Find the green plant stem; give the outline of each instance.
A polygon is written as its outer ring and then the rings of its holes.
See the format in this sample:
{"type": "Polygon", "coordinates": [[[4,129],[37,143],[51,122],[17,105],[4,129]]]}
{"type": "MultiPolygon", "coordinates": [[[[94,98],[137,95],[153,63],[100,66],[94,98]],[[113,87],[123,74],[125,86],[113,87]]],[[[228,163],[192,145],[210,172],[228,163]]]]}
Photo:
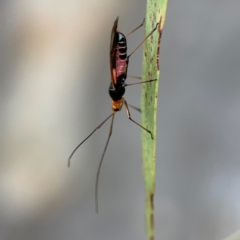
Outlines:
{"type": "Polygon", "coordinates": [[[238,231],[226,238],[223,240],[240,240],[240,230],[238,231]]]}
{"type": "MultiPolygon", "coordinates": [[[[150,134],[143,130],[142,133],[142,143],[143,165],[143,169],[145,188],[146,201],[145,208],[145,217],[148,239],[150,240],[154,240],[154,204],[155,182],[155,172],[156,150],[156,125],[157,107],[158,89],[159,81],[155,81],[147,84],[142,84],[142,98],[141,102],[142,116],[142,125],[151,131],[154,139],[152,141],[150,134]]],[[[142,76],[143,81],[154,79],[159,79],[160,74],[159,67],[159,54],[161,34],[164,25],[167,6],[167,0],[147,0],[145,23],[145,37],[149,34],[159,21],[158,29],[145,41],[143,53],[142,76]]]]}

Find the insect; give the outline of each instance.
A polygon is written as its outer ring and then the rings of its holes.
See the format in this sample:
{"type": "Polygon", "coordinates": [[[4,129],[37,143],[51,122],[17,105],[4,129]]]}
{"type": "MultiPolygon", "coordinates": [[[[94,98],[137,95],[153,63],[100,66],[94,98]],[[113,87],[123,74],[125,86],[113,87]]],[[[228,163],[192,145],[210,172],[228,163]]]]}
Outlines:
{"type": "MultiPolygon", "coordinates": [[[[134,123],[149,133],[153,140],[153,136],[152,132],[132,119],[130,114],[129,107],[141,112],[141,110],[127,103],[123,96],[125,92],[125,87],[133,85],[152,82],[158,79],[154,79],[128,84],[125,83],[127,77],[127,73],[129,61],[129,59],[138,48],[143,44],[145,40],[153,34],[156,30],[159,23],[157,23],[155,27],[133,51],[127,56],[127,37],[138,29],[144,25],[144,22],[125,36],[124,34],[118,31],[118,16],[114,23],[111,34],[110,53],[110,64],[111,80],[109,88],[109,94],[112,100],[112,113],[99,125],[73,150],[68,160],[68,167],[70,167],[70,162],[73,155],[80,146],[98,129],[109,119],[111,118],[111,123],[107,141],[99,164],[96,178],[95,189],[95,204],[97,214],[98,212],[98,188],[99,176],[101,167],[106,150],[108,146],[109,141],[112,134],[113,123],[114,121],[115,113],[121,110],[124,104],[128,118],[134,123]]],[[[136,77],[132,76],[132,78],[136,78],[141,79],[140,77],[136,77]]]]}

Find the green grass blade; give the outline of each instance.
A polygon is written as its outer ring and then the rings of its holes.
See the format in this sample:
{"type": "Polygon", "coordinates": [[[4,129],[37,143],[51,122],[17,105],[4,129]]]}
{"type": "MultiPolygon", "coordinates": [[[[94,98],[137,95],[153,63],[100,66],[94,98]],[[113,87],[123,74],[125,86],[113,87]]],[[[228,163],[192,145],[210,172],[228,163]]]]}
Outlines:
{"type": "Polygon", "coordinates": [[[230,236],[224,239],[225,240],[240,240],[240,230],[236,232],[230,236]]]}
{"type": "MultiPolygon", "coordinates": [[[[146,196],[145,215],[148,238],[148,240],[154,240],[154,203],[155,181],[155,171],[156,149],[156,124],[157,106],[158,90],[159,80],[150,83],[142,84],[142,98],[141,102],[142,116],[142,125],[148,129],[153,133],[154,140],[152,140],[150,134],[143,130],[142,132],[143,170],[146,196]]],[[[167,6],[167,0],[147,0],[145,23],[145,36],[147,36],[156,25],[158,21],[161,22],[158,29],[144,42],[142,73],[142,80],[144,81],[152,79],[159,79],[160,74],[159,67],[159,54],[160,34],[164,25],[167,6]]]]}

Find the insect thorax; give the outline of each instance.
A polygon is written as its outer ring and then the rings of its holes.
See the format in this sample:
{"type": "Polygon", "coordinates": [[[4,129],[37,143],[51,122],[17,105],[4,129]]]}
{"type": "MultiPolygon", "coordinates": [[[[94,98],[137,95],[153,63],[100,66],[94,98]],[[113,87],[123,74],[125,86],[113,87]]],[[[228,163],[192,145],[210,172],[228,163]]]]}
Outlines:
{"type": "Polygon", "coordinates": [[[116,101],[121,99],[125,92],[125,88],[123,84],[119,82],[114,86],[113,85],[112,81],[109,87],[109,94],[113,101],[116,101]]]}

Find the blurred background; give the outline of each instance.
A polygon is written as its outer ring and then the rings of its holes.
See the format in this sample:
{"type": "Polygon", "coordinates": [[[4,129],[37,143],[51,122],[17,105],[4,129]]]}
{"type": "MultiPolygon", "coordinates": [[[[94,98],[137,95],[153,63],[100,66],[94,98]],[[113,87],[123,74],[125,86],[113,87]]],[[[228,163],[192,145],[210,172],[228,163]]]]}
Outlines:
{"type": "MultiPolygon", "coordinates": [[[[94,200],[94,187],[97,168],[108,134],[110,121],[94,134],[73,156],[71,168],[67,169],[67,160],[74,147],[111,113],[111,100],[107,93],[110,80],[109,61],[110,32],[115,18],[119,16],[119,28],[125,35],[141,23],[145,15],[145,0],[112,0],[108,1],[86,0],[41,0],[9,0],[0,2],[0,26],[1,30],[0,47],[0,104],[1,110],[0,141],[0,239],[7,240],[49,239],[53,240],[78,239],[84,240],[103,239],[146,239],[144,217],[144,189],[141,165],[141,130],[128,120],[124,110],[116,115],[113,133],[103,164],[99,184],[99,214],[95,215],[94,200]]],[[[239,46],[240,32],[240,2],[236,0],[225,1],[221,0],[191,0],[173,1],[169,0],[166,22],[162,37],[160,58],[161,70],[161,79],[159,95],[157,137],[157,167],[155,205],[156,211],[155,219],[156,239],[169,240],[219,240],[240,228],[240,75],[240,50],[239,46]]],[[[142,48],[131,57],[128,75],[141,75],[142,48]]],[[[141,86],[127,88],[125,96],[129,103],[140,106],[141,86]]],[[[129,53],[143,38],[143,28],[127,38],[129,53]]],[[[133,119],[140,121],[139,113],[131,110],[133,119]]]]}

